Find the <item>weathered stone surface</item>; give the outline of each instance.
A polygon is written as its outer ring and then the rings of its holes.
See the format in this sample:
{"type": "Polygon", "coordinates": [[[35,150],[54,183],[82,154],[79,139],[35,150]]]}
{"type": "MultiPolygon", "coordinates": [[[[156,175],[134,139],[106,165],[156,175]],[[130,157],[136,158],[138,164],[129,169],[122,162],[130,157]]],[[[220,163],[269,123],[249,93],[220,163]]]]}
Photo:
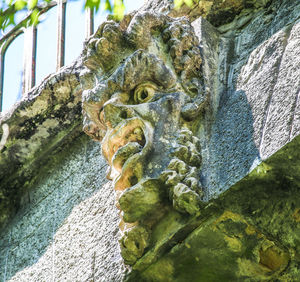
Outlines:
{"type": "Polygon", "coordinates": [[[99,144],[89,140],[85,135],[73,141],[71,147],[65,147],[65,151],[60,153],[55,162],[43,168],[36,177],[37,181],[23,193],[21,206],[18,213],[5,229],[0,234],[0,281],[121,281],[125,271],[118,244],[118,225],[119,219],[118,212],[115,206],[115,197],[113,187],[105,179],[105,171],[107,167],[104,160],[99,154],[100,148],[99,144]]]}
{"type": "Polygon", "coordinates": [[[102,151],[112,169],[111,175],[121,210],[120,230],[124,233],[120,243],[122,256],[134,271],[126,278],[131,281],[260,281],[266,280],[297,281],[299,274],[299,147],[300,113],[299,33],[300,5],[298,1],[216,1],[200,1],[199,6],[175,11],[169,1],[156,1],[127,16],[119,23],[112,21],[104,23],[87,43],[81,58],[67,71],[51,77],[37,92],[3,120],[11,131],[7,137],[7,126],[1,137],[0,147],[3,154],[0,158],[3,180],[0,185],[2,224],[14,210],[20,212],[2,234],[0,256],[6,279],[35,281],[53,279],[89,281],[121,281],[124,276],[124,267],[120,261],[119,248],[116,239],[118,219],[114,207],[111,187],[102,186],[103,170],[95,164],[104,162],[99,157],[99,145],[91,145],[91,158],[68,168],[59,166],[61,151],[75,150],[81,157],[84,153],[75,147],[66,150],[64,144],[72,143],[79,132],[81,106],[80,95],[83,89],[84,121],[85,131],[97,140],[103,139],[102,151]],[[41,175],[36,171],[49,160],[53,161],[54,175],[41,175]],[[170,18],[185,14],[194,23],[182,18],[170,18]],[[106,198],[110,209],[102,209],[106,198]]]}
{"type": "MultiPolygon", "coordinates": [[[[102,140],[102,151],[111,166],[110,176],[119,195],[119,202],[125,222],[132,223],[126,233],[129,238],[139,238],[134,235],[141,226],[153,233],[159,233],[159,227],[172,213],[166,199],[170,198],[173,208],[177,211],[195,216],[202,212],[201,195],[207,200],[217,196],[246,175],[260,163],[290,141],[297,100],[299,79],[298,70],[288,58],[298,51],[297,13],[291,13],[291,19],[278,23],[277,19],[287,12],[275,1],[246,3],[242,2],[201,1],[199,7],[191,9],[195,12],[199,8],[204,16],[213,23],[215,28],[202,18],[194,21],[193,26],[199,42],[197,42],[188,22],[180,18],[172,19],[164,15],[178,16],[187,13],[192,20],[191,14],[184,9],[175,11],[170,4],[160,9],[160,13],[154,12],[153,8],[162,5],[154,2],[144,7],[147,12],[132,13],[120,23],[106,22],[98,29],[96,36],[87,43],[85,63],[90,71],[84,71],[83,78],[94,77],[94,88],[87,87],[83,95],[83,106],[85,115],[84,126],[86,133],[98,140],[102,140]],[[197,146],[187,138],[180,142],[181,128],[191,130],[190,134],[197,146]],[[296,74],[286,81],[287,72],[294,70],[296,74]],[[201,59],[197,57],[196,44],[201,47],[201,59]],[[191,162],[194,153],[197,161],[191,162]],[[271,24],[275,18],[277,24],[271,24]],[[169,108],[165,105],[168,99],[169,108]]],[[[125,260],[134,264],[133,253],[140,259],[132,269],[140,270],[152,264],[169,241],[163,242],[166,234],[161,234],[161,238],[151,239],[147,245],[150,251],[141,257],[142,251],[127,246],[145,246],[144,239],[134,243],[124,239],[122,247],[125,260]]],[[[289,6],[286,0],[282,6],[291,10],[300,10],[299,2],[289,6]]],[[[182,221],[190,221],[179,214],[182,221]]]]}
{"type": "Polygon", "coordinates": [[[176,9],[173,0],[147,0],[143,8],[147,10],[164,13],[172,17],[177,17],[186,16],[192,21],[200,17],[200,16],[206,19],[211,22],[215,26],[220,26],[224,24],[232,22],[238,15],[245,10],[255,12],[267,6],[272,0],[249,0],[245,1],[241,0],[209,0],[193,1],[193,5],[190,7],[183,3],[179,10],[177,7],[176,9]]]}
{"type": "Polygon", "coordinates": [[[50,76],[40,85],[34,89],[8,112],[0,114],[0,123],[2,127],[1,137],[7,133],[1,146],[0,159],[0,226],[5,225],[11,216],[15,213],[18,208],[22,188],[34,182],[36,171],[49,160],[51,156],[61,149],[81,132],[81,89],[76,74],[77,69],[73,66],[62,70],[61,72],[50,76]]]}
{"type": "MultiPolygon", "coordinates": [[[[300,74],[298,66],[299,40],[299,24],[300,6],[298,1],[273,1],[267,9],[259,11],[251,16],[251,20],[241,29],[236,27],[238,20],[228,25],[225,33],[224,26],[219,28],[220,33],[219,56],[217,72],[219,88],[214,96],[219,98],[219,105],[211,127],[205,127],[205,134],[200,135],[210,137],[200,141],[205,144],[207,150],[203,150],[202,173],[203,185],[208,194],[208,198],[215,197],[246,175],[262,161],[266,159],[297,135],[299,126],[297,101],[299,93],[300,74]]],[[[240,21],[249,15],[245,14],[240,16],[240,21]]]]}
{"type": "MultiPolygon", "coordinates": [[[[143,258],[133,267],[133,271],[126,281],[245,281],[297,281],[299,277],[300,262],[299,257],[300,224],[299,215],[300,200],[299,179],[299,152],[298,148],[300,140],[299,136],[259,166],[244,179],[235,185],[216,200],[212,200],[199,217],[182,224],[177,223],[177,237],[177,244],[169,244],[164,250],[164,255],[149,262],[145,257],[142,265],[143,258]]],[[[170,217],[168,222],[174,225],[177,217],[170,217]]],[[[173,226],[172,233],[176,234],[173,226]]]]}

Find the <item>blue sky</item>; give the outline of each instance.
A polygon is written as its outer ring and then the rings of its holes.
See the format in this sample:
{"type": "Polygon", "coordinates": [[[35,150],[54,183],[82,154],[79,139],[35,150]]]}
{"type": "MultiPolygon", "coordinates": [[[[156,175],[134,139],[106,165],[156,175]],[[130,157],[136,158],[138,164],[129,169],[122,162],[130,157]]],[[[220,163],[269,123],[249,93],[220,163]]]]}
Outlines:
{"type": "MultiPolygon", "coordinates": [[[[56,19],[57,21],[56,7],[53,7],[42,20],[38,27],[37,53],[36,66],[36,84],[39,84],[48,74],[55,72],[56,64],[56,40],[57,34],[56,19]]],[[[8,49],[5,56],[4,86],[3,93],[3,111],[9,110],[21,94],[23,61],[24,35],[21,35],[15,39],[8,49]]],[[[66,20],[66,45],[65,64],[68,65],[78,57],[82,49],[85,33],[85,13],[83,10],[83,1],[69,1],[67,5],[66,20]]],[[[127,13],[142,6],[144,0],[124,0],[125,7],[127,13]]],[[[96,30],[100,23],[106,19],[107,13],[100,10],[95,17],[95,25],[94,29],[96,30]]]]}

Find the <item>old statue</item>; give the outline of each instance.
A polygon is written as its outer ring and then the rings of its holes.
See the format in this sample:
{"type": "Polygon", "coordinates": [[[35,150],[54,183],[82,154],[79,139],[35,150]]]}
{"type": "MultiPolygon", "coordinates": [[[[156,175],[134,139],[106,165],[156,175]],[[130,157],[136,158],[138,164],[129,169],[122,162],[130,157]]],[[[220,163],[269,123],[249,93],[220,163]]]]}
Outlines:
{"type": "Polygon", "coordinates": [[[85,64],[86,68],[81,72],[85,82],[83,95],[84,131],[94,139],[102,143],[102,152],[110,166],[108,178],[112,180],[117,196],[118,204],[121,211],[121,221],[120,228],[124,234],[120,242],[125,263],[132,264],[143,255],[151,236],[151,226],[157,222],[167,208],[171,207],[180,212],[192,215],[197,214],[200,210],[203,193],[199,176],[201,164],[201,148],[199,140],[193,134],[205,109],[209,105],[201,73],[201,51],[198,40],[188,20],[184,18],[171,18],[165,15],[148,12],[140,12],[126,16],[121,22],[109,21],[103,23],[94,36],[87,41],[85,64]]]}

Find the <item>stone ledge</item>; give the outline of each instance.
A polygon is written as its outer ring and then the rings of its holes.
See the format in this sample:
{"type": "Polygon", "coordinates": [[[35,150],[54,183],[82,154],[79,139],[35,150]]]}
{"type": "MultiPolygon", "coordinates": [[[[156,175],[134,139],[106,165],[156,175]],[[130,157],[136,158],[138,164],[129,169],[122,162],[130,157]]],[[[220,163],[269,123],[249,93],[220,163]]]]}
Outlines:
{"type": "Polygon", "coordinates": [[[300,196],[299,192],[300,180],[299,174],[300,162],[300,153],[298,149],[300,144],[300,136],[298,136],[261,164],[246,177],[234,185],[217,199],[210,201],[200,216],[187,220],[172,217],[169,223],[176,232],[167,238],[160,238],[161,246],[148,255],[139,260],[133,267],[133,272],[127,277],[127,281],[233,281],[249,279],[253,281],[269,281],[274,279],[280,281],[296,281],[299,276],[299,258],[296,254],[300,251],[298,243],[300,239],[300,196]]]}
{"type": "Polygon", "coordinates": [[[16,103],[11,110],[0,115],[0,124],[2,128],[0,136],[1,141],[0,150],[0,226],[4,224],[9,218],[18,208],[19,197],[21,192],[29,183],[33,182],[41,166],[47,162],[56,152],[63,149],[63,147],[82,132],[81,97],[81,89],[78,77],[79,69],[74,66],[64,67],[60,72],[50,75],[38,86],[31,90],[27,97],[16,103]]]}

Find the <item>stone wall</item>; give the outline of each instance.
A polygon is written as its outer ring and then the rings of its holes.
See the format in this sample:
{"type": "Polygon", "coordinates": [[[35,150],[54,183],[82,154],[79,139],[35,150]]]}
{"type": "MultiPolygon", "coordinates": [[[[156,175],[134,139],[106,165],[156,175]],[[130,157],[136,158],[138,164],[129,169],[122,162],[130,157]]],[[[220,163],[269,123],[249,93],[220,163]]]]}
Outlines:
{"type": "MultiPolygon", "coordinates": [[[[212,103],[216,109],[211,120],[206,121],[202,134],[203,158],[202,177],[207,193],[207,198],[215,197],[252,171],[261,161],[268,158],[300,133],[299,119],[300,63],[300,5],[299,1],[284,0],[286,1],[272,1],[268,7],[257,11],[245,10],[230,23],[217,28],[210,27],[210,31],[205,33],[207,38],[213,38],[214,46],[218,40],[218,46],[209,50],[216,50],[213,54],[215,58],[213,66],[210,53],[206,57],[216,80],[215,87],[212,91],[215,97],[212,103]]],[[[192,23],[201,39],[201,18],[192,23]]]]}
{"type": "Polygon", "coordinates": [[[100,154],[100,145],[90,140],[85,136],[81,136],[72,142],[70,146],[63,149],[56,158],[54,162],[41,170],[36,183],[27,189],[21,200],[21,206],[17,214],[0,236],[0,281],[106,281],[121,281],[125,268],[119,253],[118,236],[118,212],[115,206],[115,196],[112,188],[105,178],[105,173],[107,166],[100,154]]]}
{"type": "MultiPolygon", "coordinates": [[[[132,266],[132,272],[125,278],[127,271],[120,254],[118,239],[119,214],[115,204],[115,195],[110,183],[105,179],[106,163],[102,157],[99,143],[91,142],[82,132],[81,95],[84,88],[93,90],[102,73],[95,67],[96,80],[80,78],[84,68],[84,54],[71,66],[52,76],[35,89],[8,114],[0,117],[0,123],[7,125],[10,131],[5,144],[0,149],[0,281],[121,281],[125,279],[132,281],[261,281],[265,280],[294,281],[299,275],[299,182],[299,144],[300,36],[300,2],[295,0],[251,1],[225,1],[230,7],[226,10],[220,0],[201,1],[201,5],[193,9],[185,7],[175,13],[172,0],[150,1],[142,9],[176,16],[188,15],[201,44],[203,82],[209,97],[208,107],[200,118],[196,134],[201,142],[202,165],[198,167],[205,194],[205,200],[200,212],[191,216],[172,210],[166,200],[166,214],[159,223],[153,226],[153,238],[142,257],[132,266]],[[219,15],[220,22],[212,21],[219,15]]],[[[100,107],[94,117],[99,118],[100,107]]]]}

